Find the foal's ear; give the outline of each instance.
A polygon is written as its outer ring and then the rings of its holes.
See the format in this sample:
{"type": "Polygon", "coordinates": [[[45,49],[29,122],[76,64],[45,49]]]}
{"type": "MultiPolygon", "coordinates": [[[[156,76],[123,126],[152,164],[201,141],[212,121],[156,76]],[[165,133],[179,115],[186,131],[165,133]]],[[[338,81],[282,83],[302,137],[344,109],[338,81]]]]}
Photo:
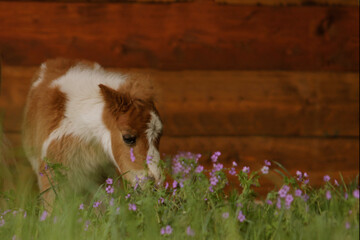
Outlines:
{"type": "Polygon", "coordinates": [[[114,116],[118,116],[119,113],[123,113],[127,112],[130,107],[132,103],[132,100],[129,94],[121,93],[117,91],[102,84],[97,85],[99,86],[101,93],[105,101],[106,105],[114,116]]]}

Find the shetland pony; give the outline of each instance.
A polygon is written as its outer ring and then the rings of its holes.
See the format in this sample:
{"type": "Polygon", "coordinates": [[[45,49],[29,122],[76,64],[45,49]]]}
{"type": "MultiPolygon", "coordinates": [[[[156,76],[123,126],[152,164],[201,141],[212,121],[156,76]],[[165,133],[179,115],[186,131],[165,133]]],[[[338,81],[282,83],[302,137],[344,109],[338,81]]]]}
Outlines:
{"type": "MultiPolygon", "coordinates": [[[[73,189],[81,189],[90,181],[98,179],[106,173],[106,169],[114,169],[132,184],[143,177],[153,178],[159,184],[161,180],[160,172],[158,165],[160,158],[158,148],[162,130],[162,124],[154,103],[154,93],[152,85],[147,81],[118,73],[106,71],[99,64],[90,62],[60,59],[54,59],[43,63],[34,78],[27,100],[23,125],[23,143],[26,155],[38,177],[38,182],[41,193],[50,188],[52,179],[48,171],[46,161],[63,164],[67,168],[66,177],[73,189]]],[[[53,191],[46,191],[43,198],[51,205],[55,196],[53,191]]]]}

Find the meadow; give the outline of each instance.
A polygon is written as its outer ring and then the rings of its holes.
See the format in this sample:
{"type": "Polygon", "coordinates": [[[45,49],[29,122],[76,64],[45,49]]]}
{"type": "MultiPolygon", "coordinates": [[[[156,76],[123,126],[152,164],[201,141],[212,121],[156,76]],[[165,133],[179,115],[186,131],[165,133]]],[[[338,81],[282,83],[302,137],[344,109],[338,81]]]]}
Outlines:
{"type": "Polygon", "coordinates": [[[70,192],[60,192],[61,184],[69,184],[64,179],[65,168],[61,165],[48,163],[49,172],[54,178],[50,191],[55,191],[57,199],[51,212],[40,203],[42,193],[36,193],[33,181],[26,180],[31,176],[22,175],[22,166],[7,167],[4,155],[0,161],[0,239],[67,239],[237,239],[359,239],[359,196],[358,177],[351,182],[346,182],[340,177],[334,180],[325,174],[323,186],[319,188],[311,188],[310,176],[306,172],[298,171],[293,176],[276,161],[264,161],[261,169],[252,169],[234,162],[226,169],[221,162],[221,152],[216,152],[211,156],[212,168],[206,169],[198,163],[201,155],[184,152],[172,157],[164,158],[161,165],[164,173],[173,177],[160,186],[144,179],[139,179],[139,184],[131,186],[120,179],[109,178],[94,193],[86,197],[70,192]],[[259,186],[259,179],[272,171],[282,177],[283,183],[281,187],[275,188],[264,196],[258,196],[253,187],[259,186]],[[226,178],[231,175],[236,176],[241,186],[241,191],[231,190],[232,183],[226,178]]]}

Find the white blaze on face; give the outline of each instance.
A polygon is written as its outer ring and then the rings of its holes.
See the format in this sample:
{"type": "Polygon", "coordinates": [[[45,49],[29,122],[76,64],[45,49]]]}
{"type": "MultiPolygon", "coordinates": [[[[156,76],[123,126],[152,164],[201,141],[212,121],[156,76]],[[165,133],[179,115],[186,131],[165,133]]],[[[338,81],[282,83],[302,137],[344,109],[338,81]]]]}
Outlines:
{"type": "Polygon", "coordinates": [[[150,173],[155,177],[155,181],[158,182],[161,180],[160,177],[160,169],[158,165],[160,160],[160,155],[158,151],[155,146],[155,141],[159,136],[162,130],[162,124],[159,118],[156,114],[155,112],[150,112],[151,117],[149,123],[146,125],[148,125],[148,129],[146,131],[149,147],[147,154],[147,160],[148,158],[150,162],[148,165],[150,173]]]}

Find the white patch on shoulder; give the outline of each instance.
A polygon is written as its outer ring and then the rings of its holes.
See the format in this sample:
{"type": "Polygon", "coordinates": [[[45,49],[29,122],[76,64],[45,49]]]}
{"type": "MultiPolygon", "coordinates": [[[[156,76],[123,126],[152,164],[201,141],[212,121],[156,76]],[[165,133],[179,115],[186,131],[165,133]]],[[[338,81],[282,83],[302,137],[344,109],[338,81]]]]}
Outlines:
{"type": "Polygon", "coordinates": [[[160,155],[154,144],[154,142],[162,131],[162,124],[159,117],[154,113],[156,112],[150,112],[151,118],[150,117],[150,122],[148,124],[148,128],[146,131],[149,147],[147,154],[147,157],[150,158],[150,162],[148,165],[150,171],[153,175],[155,178],[156,182],[159,182],[161,179],[159,166],[158,166],[160,159],[160,155]]]}
{"type": "Polygon", "coordinates": [[[42,149],[42,157],[46,156],[48,147],[52,141],[59,139],[63,136],[69,134],[79,137],[81,140],[88,141],[95,139],[101,143],[105,151],[109,156],[115,165],[121,171],[114,158],[111,145],[111,136],[110,132],[106,127],[102,120],[103,112],[105,104],[100,92],[99,84],[103,84],[113,89],[117,89],[126,81],[124,76],[118,73],[107,72],[98,65],[92,68],[79,64],[77,66],[70,68],[66,74],[55,80],[51,83],[50,87],[58,87],[61,91],[67,95],[68,100],[66,104],[65,116],[58,128],[52,132],[43,144],[42,149]]]}
{"type": "Polygon", "coordinates": [[[38,79],[32,84],[32,88],[35,88],[43,81],[45,72],[47,67],[46,68],[46,63],[42,63],[40,67],[40,70],[38,79]]]}

